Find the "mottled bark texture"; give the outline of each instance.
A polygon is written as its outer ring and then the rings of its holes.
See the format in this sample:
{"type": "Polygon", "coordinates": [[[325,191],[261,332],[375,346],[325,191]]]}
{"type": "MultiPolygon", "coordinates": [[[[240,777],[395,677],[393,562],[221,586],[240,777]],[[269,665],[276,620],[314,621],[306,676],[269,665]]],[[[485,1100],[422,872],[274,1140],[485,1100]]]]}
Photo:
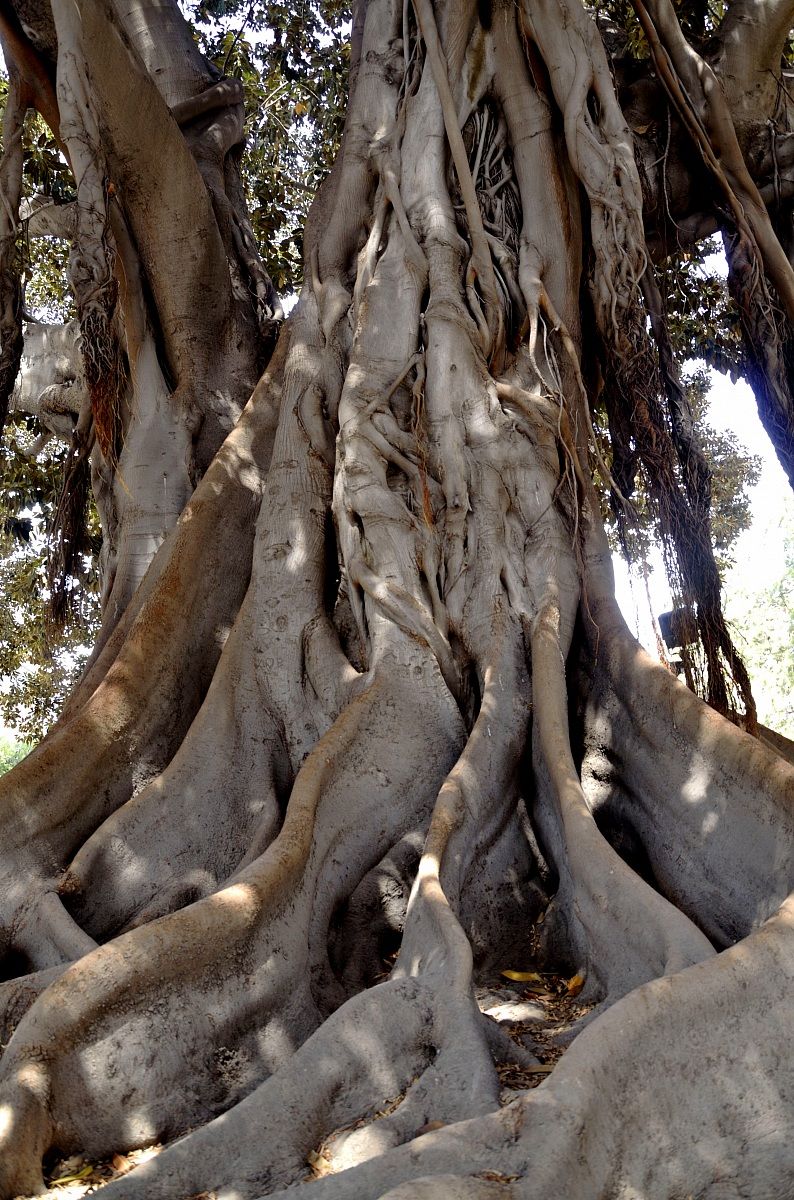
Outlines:
{"type": "MultiPolygon", "coordinates": [[[[642,460],[686,589],[703,620],[709,690],[717,705],[743,682],[711,589],[707,480],[687,421],[648,254],[640,176],[599,29],[578,1],[371,0],[357,10],[348,114],[339,159],[315,201],[306,235],[306,284],[265,372],[48,738],[0,784],[0,1023],[0,1198],[39,1192],[48,1151],[102,1156],[160,1141],[164,1152],[108,1187],[108,1198],[262,1197],[308,1186],[307,1196],[527,1200],[531,1197],[783,1197],[791,1191],[794,1064],[788,1049],[794,976],[794,771],[785,758],[708,706],[638,648],[619,615],[590,463],[618,489],[642,460]],[[532,1068],[536,1060],[479,1011],[474,987],[497,970],[531,962],[575,977],[584,1016],[567,1031],[567,1051],[540,1087],[502,1099],[494,1057],[532,1068]],[[619,440],[611,465],[594,446],[590,411],[602,389],[619,440]],[[326,1177],[310,1178],[320,1145],[326,1177]]],[[[207,89],[186,67],[188,96],[157,90],[171,10],[55,0],[55,31],[34,44],[57,61],[59,107],[99,132],[84,173],[89,206],[100,154],[113,163],[124,213],[110,228],[120,258],[127,237],[163,325],[125,301],[125,343],[138,336],[135,377],[159,412],[203,412],[228,347],[205,328],[234,296],[215,293],[223,244],[212,182],[191,166],[173,114],[207,89]],[[153,169],[178,172],[191,180],[155,222],[153,169]],[[124,72],[146,109],[153,154],[122,99],[124,72]],[[174,228],[182,198],[208,235],[174,228]]],[[[692,93],[667,9],[642,8],[672,89],[692,93]]],[[[763,273],[767,260],[753,228],[740,231],[763,273]]]]}

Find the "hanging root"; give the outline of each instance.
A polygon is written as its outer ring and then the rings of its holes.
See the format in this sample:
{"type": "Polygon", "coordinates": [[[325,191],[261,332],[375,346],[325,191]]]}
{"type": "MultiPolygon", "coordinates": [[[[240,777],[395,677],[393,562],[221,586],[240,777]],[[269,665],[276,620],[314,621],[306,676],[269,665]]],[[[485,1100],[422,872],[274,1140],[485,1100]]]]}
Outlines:
{"type": "Polygon", "coordinates": [[[759,405],[759,413],[789,480],[794,479],[792,372],[791,328],[794,321],[794,271],[776,235],[766,207],[746,166],[724,91],[707,62],[686,43],[672,5],[666,0],[641,3],[634,4],[649,43],[656,71],[676,111],[702,155],[704,164],[723,196],[730,215],[726,237],[730,290],[739,310],[749,374],[759,405]]]}
{"type": "Polygon", "coordinates": [[[91,482],[90,456],[94,442],[93,427],[83,428],[85,421],[80,419],[73,435],[69,456],[66,461],[61,489],[49,532],[48,582],[50,591],[49,611],[52,621],[60,627],[66,622],[74,596],[74,578],[82,572],[82,556],[90,552],[86,524],[91,482]]]}
{"type": "Polygon", "coordinates": [[[127,374],[123,354],[113,319],[116,291],[114,283],[110,282],[101,301],[92,300],[80,309],[81,348],[87,385],[90,396],[95,437],[105,460],[113,467],[117,464],[121,448],[123,404],[128,385],[127,374]]]}
{"type": "Polygon", "coordinates": [[[728,288],[739,312],[743,344],[748,375],[757,400],[759,416],[790,482],[794,487],[794,341],[789,320],[780,311],[767,289],[752,248],[739,231],[726,231],[723,240],[729,267],[728,288]]]}
{"type": "Polygon", "coordinates": [[[12,60],[9,64],[8,92],[3,120],[3,146],[0,161],[0,432],[4,427],[12,391],[19,372],[23,348],[22,305],[22,259],[19,238],[19,210],[22,188],[23,151],[22,138],[25,113],[28,101],[26,91],[12,60]]]}
{"type": "Polygon", "coordinates": [[[631,136],[614,95],[605,52],[593,25],[577,4],[537,4],[525,17],[528,31],[547,57],[560,33],[550,18],[559,8],[568,14],[572,52],[564,70],[554,72],[552,87],[565,116],[565,134],[570,160],[590,200],[594,267],[589,289],[604,355],[602,388],[613,444],[613,504],[625,549],[629,548],[626,529],[632,513],[625,500],[632,494],[637,466],[643,466],[674,592],[695,615],[705,659],[705,680],[693,671],[689,679],[723,715],[735,714],[741,703],[749,729],[755,728],[755,708],[747,672],[731,640],[721,607],[719,575],[713,553],[709,516],[710,484],[707,465],[695,441],[687,401],[676,372],[658,289],[652,277],[644,245],[641,186],[631,151],[631,136]],[[650,315],[656,351],[646,333],[646,312],[650,315]],[[667,415],[661,406],[661,396],[667,397],[667,415]]]}
{"type": "Polygon", "coordinates": [[[109,172],[106,166],[98,119],[86,72],[87,59],[82,26],[78,16],[66,4],[55,3],[54,14],[59,39],[70,50],[63,55],[65,64],[58,77],[58,92],[62,115],[59,134],[69,154],[77,185],[77,230],[70,257],[70,278],[77,302],[86,381],[91,398],[97,442],[107,462],[117,462],[121,427],[120,401],[125,389],[125,375],[118,335],[113,325],[118,290],[113,271],[115,255],[109,227],[109,172]]]}

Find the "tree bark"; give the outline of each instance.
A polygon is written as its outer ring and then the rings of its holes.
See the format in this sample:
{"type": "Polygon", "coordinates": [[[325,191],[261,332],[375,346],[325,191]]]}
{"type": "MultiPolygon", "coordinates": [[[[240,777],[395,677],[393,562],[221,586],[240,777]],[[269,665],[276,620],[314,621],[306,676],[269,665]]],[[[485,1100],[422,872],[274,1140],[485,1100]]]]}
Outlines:
{"type": "MultiPolygon", "coordinates": [[[[0,1200],[41,1190],[45,1154],[81,1152],[94,1161],[124,1149],[167,1142],[160,1155],[108,1185],[107,1198],[258,1197],[302,1189],[317,1197],[459,1197],[784,1195],[791,1176],[792,1067],[784,1045],[793,972],[794,772],[789,762],[703,702],[639,649],[619,614],[593,473],[620,486],[593,437],[596,378],[646,469],[696,604],[711,603],[707,516],[677,478],[675,388],[645,240],[639,172],[599,31],[578,0],[475,4],[470,0],[368,0],[338,161],[315,200],[306,237],[306,283],[266,371],[49,737],[0,783],[0,933],[3,1052],[0,1062],[0,1200]],[[508,1031],[487,1015],[502,970],[557,978],[563,1014],[515,1018],[508,1031]],[[505,1093],[496,1064],[543,1083],[505,1093]]],[[[119,76],[130,71],[167,147],[182,137],[161,92],[141,76],[163,57],[134,59],[105,5],[76,6],[102,50],[86,99],[107,109],[101,151],[121,158],[127,136],[119,76]]],[[[174,281],[158,230],[139,230],[152,181],[135,181],[135,150],[120,199],[147,278],[161,280],[173,315],[167,359],[181,369],[195,281],[213,289],[219,232],[174,281]]],[[[737,687],[738,660],[720,632],[710,646],[709,687],[737,687]]],[[[212,380],[203,344],[173,390],[212,380]]],[[[156,355],[144,380],[145,333],[135,369],[151,401],[164,365],[156,355]]],[[[185,200],[210,227],[208,187],[185,200]]],[[[74,29],[56,5],[59,59],[74,29]]]]}

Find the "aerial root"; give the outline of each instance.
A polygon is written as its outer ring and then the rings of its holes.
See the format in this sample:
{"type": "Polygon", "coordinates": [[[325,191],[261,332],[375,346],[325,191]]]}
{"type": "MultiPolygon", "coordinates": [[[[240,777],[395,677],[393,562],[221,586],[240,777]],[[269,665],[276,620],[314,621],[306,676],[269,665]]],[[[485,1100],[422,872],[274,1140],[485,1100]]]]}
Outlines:
{"type": "MultiPolygon", "coordinates": [[[[486,1179],[467,1178],[456,1174],[448,1174],[417,1179],[405,1184],[401,1184],[386,1193],[383,1200],[511,1200],[514,1194],[510,1185],[512,1181],[509,1177],[486,1179]]],[[[493,1172],[493,1176],[498,1176],[499,1172],[493,1172]]]]}
{"type": "Polygon", "coordinates": [[[389,851],[382,861],[365,876],[342,909],[337,926],[332,935],[330,955],[334,971],[351,995],[371,985],[384,974],[384,960],[395,953],[403,930],[410,891],[421,853],[425,830],[418,828],[407,832],[389,851]]]}
{"type": "Polygon", "coordinates": [[[67,911],[58,895],[51,889],[30,897],[28,902],[17,914],[13,929],[13,949],[25,956],[35,972],[56,966],[64,966],[97,948],[97,942],[78,925],[67,911]]]}
{"type": "Polygon", "coordinates": [[[265,709],[256,741],[244,736],[241,714],[261,697],[252,675],[250,604],[245,600],[239,618],[242,627],[231,632],[207,695],[183,743],[164,772],[112,814],[83,844],[66,872],[62,887],[70,894],[68,902],[82,924],[102,941],[133,923],[150,921],[212,892],[234,873],[257,838],[263,852],[278,830],[282,817],[274,777],[290,778],[283,742],[271,714],[265,709]],[[230,705],[222,698],[231,678],[235,678],[234,704],[230,705]],[[227,803],[219,808],[214,789],[223,786],[227,803]],[[145,871],[140,861],[145,854],[145,871]]]}
{"type": "Polygon", "coordinates": [[[724,194],[735,226],[746,239],[760,268],[757,273],[763,298],[768,302],[765,274],[772,280],[790,323],[794,323],[794,271],[772,225],[770,217],[744,159],[724,92],[710,65],[686,42],[673,6],[668,0],[634,0],[634,6],[648,41],[659,78],[703,157],[705,164],[724,194]]]}
{"type": "MultiPolygon", "coordinates": [[[[280,396],[287,336],[267,375],[197,489],[178,526],[165,543],[118,628],[86,672],[65,715],[40,745],[0,782],[5,837],[0,860],[2,922],[11,930],[34,894],[52,892],[71,858],[108,816],[127,801],[133,789],[159,773],[176,751],[211,679],[227,633],[241,605],[247,585],[247,570],[228,570],[230,549],[243,564],[253,544],[255,520],[261,497],[262,472],[270,457],[274,418],[280,396]],[[145,686],[141,683],[140,662],[157,663],[155,682],[145,686]],[[191,622],[184,621],[185,605],[194,613],[191,622]],[[202,570],[191,570],[200,554],[202,570]],[[138,763],[136,776],[130,771],[130,761],[138,763]]],[[[65,943],[56,961],[64,962],[89,949],[59,910],[50,903],[57,928],[53,941],[65,943]]],[[[67,879],[64,896],[75,881],[67,879]]]]}
{"type": "Polygon", "coordinates": [[[164,771],[118,809],[83,843],[67,871],[73,911],[94,935],[102,938],[212,892],[240,866],[255,845],[262,852],[281,824],[281,803],[302,756],[331,723],[323,703],[334,703],[332,682],[344,673],[339,660],[344,659],[323,612],[324,530],[316,515],[325,513],[330,499],[331,466],[310,452],[310,434],[300,417],[313,374],[322,377],[324,363],[308,304],[292,319],[301,336],[301,355],[287,356],[284,374],[284,417],[264,486],[269,500],[255,536],[250,518],[251,577],[202,704],[182,742],[164,771]],[[287,594],[289,576],[283,557],[291,539],[300,544],[304,586],[299,602],[287,594]],[[303,676],[312,665],[325,682],[314,705],[303,676]],[[251,712],[263,711],[258,737],[250,737],[251,712]],[[311,726],[303,717],[307,708],[315,710],[316,724],[311,726]],[[217,788],[224,790],[225,806],[217,806],[217,788]]]}
{"type": "MultiPolygon", "coordinates": [[[[507,1036],[489,1031],[472,998],[472,952],[441,885],[440,871],[457,836],[468,842],[476,824],[494,820],[489,806],[503,800],[503,773],[520,748],[519,729],[527,723],[525,707],[514,703],[509,657],[487,671],[486,696],[478,727],[440,790],[410,904],[402,947],[391,980],[352,998],[327,1019],[282,1068],[228,1114],[186,1138],[111,1187],[110,1196],[125,1200],[174,1197],[192,1189],[212,1188],[247,1198],[298,1181],[306,1172],[307,1160],[324,1170],[339,1171],[416,1137],[428,1124],[446,1125],[498,1108],[499,1087],[489,1047],[495,1044],[514,1061],[537,1062],[527,1051],[503,1045],[507,1036]],[[492,773],[477,812],[477,775],[492,773]],[[229,1144],[235,1147],[235,1163],[229,1164],[229,1144]],[[489,738],[485,727],[492,725],[497,736],[489,738]],[[384,1112],[383,1097],[394,1097],[384,1112]]],[[[451,895],[456,895],[456,870],[450,875],[451,895]]]]}
{"type": "Polygon", "coordinates": [[[502,369],[505,346],[504,316],[498,294],[490,250],[485,234],[480,208],[451,89],[447,63],[440,42],[432,5],[426,0],[415,0],[414,5],[442,108],[445,129],[465,208],[472,248],[470,289],[472,293],[475,279],[480,283],[485,303],[485,342],[482,347],[485,357],[492,362],[497,373],[502,369]]]}
{"type": "Polygon", "coordinates": [[[593,674],[584,682],[583,726],[585,753],[583,773],[592,806],[598,818],[629,831],[642,847],[642,855],[659,891],[697,924],[718,948],[733,944],[773,912],[794,885],[794,809],[794,780],[786,760],[712,710],[641,648],[630,634],[599,565],[592,540],[587,554],[590,604],[598,632],[591,631],[593,674]],[[670,759],[663,778],[656,768],[663,754],[670,759]],[[737,839],[737,827],[747,832],[737,839]]]}

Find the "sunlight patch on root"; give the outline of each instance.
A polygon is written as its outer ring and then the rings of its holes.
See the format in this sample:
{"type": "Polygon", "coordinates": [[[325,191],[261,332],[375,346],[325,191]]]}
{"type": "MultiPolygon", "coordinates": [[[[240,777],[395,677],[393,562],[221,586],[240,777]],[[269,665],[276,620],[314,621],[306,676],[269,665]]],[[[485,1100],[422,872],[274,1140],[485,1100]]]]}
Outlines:
{"type": "MultiPolygon", "coordinates": [[[[426,989],[416,980],[385,983],[353,999],[325,1021],[288,1063],[230,1111],[165,1149],[158,1157],[107,1188],[108,1200],[170,1200],[193,1191],[216,1190],[219,1197],[250,1197],[300,1180],[308,1174],[314,1150],[330,1130],[375,1115],[384,1095],[399,1094],[432,1055],[433,1017],[426,989]]],[[[378,1153],[396,1143],[394,1134],[379,1120],[367,1126],[376,1139],[369,1153],[378,1153]]]]}
{"type": "Polygon", "coordinates": [[[256,395],[205,476],[172,535],[161,550],[122,624],[119,643],[113,638],[88,675],[71,712],[53,730],[43,743],[0,781],[4,842],[0,858],[2,922],[13,928],[16,912],[30,902],[31,893],[51,891],[61,870],[88,835],[136,789],[160,771],[178,745],[210,679],[222,645],[245,593],[246,571],[228,571],[227,560],[231,546],[245,563],[261,492],[260,456],[267,460],[270,452],[273,393],[280,394],[279,372],[256,395]],[[158,664],[154,679],[143,671],[142,664],[158,664]],[[184,605],[191,606],[192,620],[184,621],[184,605]],[[201,570],[192,569],[200,553],[201,570]]]}
{"type": "Polygon", "coordinates": [[[512,1179],[508,1176],[498,1177],[500,1173],[490,1172],[491,1178],[468,1178],[454,1174],[431,1176],[414,1180],[407,1184],[401,1184],[384,1194],[384,1200],[510,1200],[514,1194],[510,1186],[512,1179]]]}
{"type": "MultiPolygon", "coordinates": [[[[378,1157],[391,1146],[413,1138],[428,1122],[445,1124],[498,1107],[499,1086],[490,1056],[485,1028],[471,996],[471,950],[441,888],[439,868],[455,835],[474,854],[473,830],[488,825],[489,808],[512,802],[503,780],[512,770],[526,724],[526,709],[514,703],[513,675],[519,659],[513,637],[506,658],[488,672],[484,709],[459,763],[441,789],[409,910],[405,940],[392,980],[354,998],[332,1015],[287,1064],[233,1111],[169,1149],[144,1169],[112,1186],[111,1195],[130,1200],[137,1196],[166,1197],[195,1186],[220,1188],[219,1195],[253,1195],[266,1180],[268,1188],[299,1178],[312,1148],[323,1141],[323,1158],[333,1171],[365,1158],[378,1157]],[[407,1089],[406,1094],[393,1110],[347,1133],[327,1136],[349,1118],[360,1119],[381,1105],[383,1096],[407,1089]],[[388,1087],[371,1072],[383,1062],[393,1074],[388,1087]],[[312,1078],[312,1102],[307,1104],[306,1080],[312,1078]],[[346,1080],[341,1092],[332,1085],[337,1078],[346,1080]],[[229,1164],[229,1145],[233,1145],[236,1164],[229,1164]],[[407,1005],[399,1018],[393,1004],[407,1005]],[[486,730],[492,725],[498,736],[490,738],[486,730]],[[356,1031],[352,1044],[347,1031],[356,1031]]],[[[447,872],[453,895],[467,872],[458,860],[458,871],[447,872]]]]}
{"type": "MultiPolygon", "coordinates": [[[[265,851],[281,821],[280,802],[304,754],[332,722],[304,680],[306,632],[311,628],[319,651],[321,640],[317,622],[323,619],[324,519],[330,499],[331,470],[314,450],[300,415],[307,390],[339,370],[320,339],[316,309],[309,297],[294,315],[291,335],[301,349],[286,360],[281,424],[265,486],[265,507],[254,543],[250,583],[204,700],[181,746],[163,774],[119,809],[83,844],[67,873],[74,911],[95,935],[106,937],[133,921],[151,919],[214,890],[244,862],[265,851]]],[[[329,694],[339,667],[326,650],[322,658],[329,694]]]]}
{"type": "Polygon", "coordinates": [[[40,994],[65,972],[69,964],[62,964],[0,982],[0,1058],[15,1029],[24,1015],[40,994]]]}

